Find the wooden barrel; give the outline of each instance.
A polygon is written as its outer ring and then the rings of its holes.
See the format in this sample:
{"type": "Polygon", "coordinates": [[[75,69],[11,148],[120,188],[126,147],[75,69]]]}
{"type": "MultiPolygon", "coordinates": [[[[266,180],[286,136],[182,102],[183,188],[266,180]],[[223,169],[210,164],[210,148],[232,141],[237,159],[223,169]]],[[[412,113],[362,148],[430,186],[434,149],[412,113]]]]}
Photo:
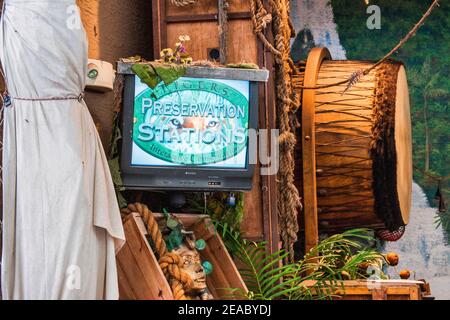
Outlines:
{"type": "MultiPolygon", "coordinates": [[[[405,68],[401,63],[390,61],[380,65],[364,76],[346,91],[347,84],[327,88],[315,89],[314,98],[303,102],[302,108],[312,107],[315,113],[312,121],[315,129],[316,171],[318,223],[320,230],[334,232],[357,227],[395,230],[408,223],[411,203],[412,175],[412,145],[409,94],[405,68]]],[[[370,68],[375,63],[368,61],[336,61],[325,59],[318,68],[316,86],[325,85],[347,79],[356,71],[370,68]]],[[[304,83],[301,74],[296,85],[304,83]]]]}

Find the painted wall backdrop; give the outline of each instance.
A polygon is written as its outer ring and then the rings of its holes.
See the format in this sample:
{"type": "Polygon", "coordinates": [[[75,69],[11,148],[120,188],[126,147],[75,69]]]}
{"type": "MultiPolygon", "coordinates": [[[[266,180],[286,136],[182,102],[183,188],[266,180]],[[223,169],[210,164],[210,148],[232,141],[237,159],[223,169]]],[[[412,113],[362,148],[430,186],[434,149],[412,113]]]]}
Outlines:
{"type": "MultiPolygon", "coordinates": [[[[439,178],[441,181],[441,190],[446,200],[450,202],[449,164],[450,144],[450,55],[450,1],[440,1],[440,5],[418,32],[406,45],[397,52],[395,59],[403,61],[407,68],[411,99],[413,134],[413,160],[416,168],[414,176],[412,219],[402,240],[395,243],[386,244],[384,249],[398,251],[403,258],[399,268],[408,268],[416,271],[417,279],[424,278],[431,282],[433,293],[438,299],[450,299],[450,234],[449,211],[437,213],[438,202],[435,198],[439,178]],[[436,221],[442,221],[443,225],[438,225],[436,221]]],[[[294,60],[305,59],[310,48],[314,46],[328,46],[334,58],[354,60],[363,59],[378,60],[394,47],[421,17],[432,1],[416,0],[292,0],[291,5],[291,15],[297,35],[292,41],[292,53],[294,60]]]]}

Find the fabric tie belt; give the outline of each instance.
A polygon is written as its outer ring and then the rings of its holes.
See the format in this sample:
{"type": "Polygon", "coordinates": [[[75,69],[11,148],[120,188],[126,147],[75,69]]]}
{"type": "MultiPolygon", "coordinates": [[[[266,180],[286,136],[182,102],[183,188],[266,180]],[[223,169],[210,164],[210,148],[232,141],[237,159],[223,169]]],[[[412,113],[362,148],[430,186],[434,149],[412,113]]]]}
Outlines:
{"type": "Polygon", "coordinates": [[[84,92],[83,92],[78,95],[70,95],[62,97],[58,97],[38,98],[32,98],[12,97],[7,94],[9,93],[4,93],[2,96],[3,103],[5,107],[7,107],[11,106],[11,100],[28,101],[51,101],[72,100],[78,100],[80,103],[84,98],[84,92]]]}

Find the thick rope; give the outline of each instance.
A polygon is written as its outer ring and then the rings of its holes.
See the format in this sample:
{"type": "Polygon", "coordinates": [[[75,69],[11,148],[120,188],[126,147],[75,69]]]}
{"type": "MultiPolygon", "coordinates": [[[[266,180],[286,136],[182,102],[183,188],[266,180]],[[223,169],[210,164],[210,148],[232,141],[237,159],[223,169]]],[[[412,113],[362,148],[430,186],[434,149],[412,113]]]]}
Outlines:
{"type": "Polygon", "coordinates": [[[167,252],[167,248],[161,232],[159,229],[158,223],[154,217],[153,213],[149,210],[147,206],[140,203],[134,204],[129,204],[127,208],[122,209],[122,214],[127,215],[133,213],[138,213],[142,218],[147,229],[147,231],[151,238],[154,244],[156,250],[159,256],[159,257],[163,257],[167,252]]]}
{"type": "Polygon", "coordinates": [[[160,266],[163,272],[168,280],[172,290],[175,300],[185,300],[189,299],[185,294],[186,290],[193,287],[193,281],[191,277],[182,269],[183,265],[183,260],[178,254],[174,253],[166,253],[159,261],[160,266]]]}
{"type": "Polygon", "coordinates": [[[199,0],[171,0],[171,3],[179,7],[182,7],[194,4],[199,0]]]}
{"type": "Polygon", "coordinates": [[[294,173],[295,167],[294,154],[297,141],[295,131],[298,125],[295,115],[299,107],[299,98],[294,91],[292,85],[292,77],[295,72],[294,64],[290,57],[290,41],[293,30],[289,15],[289,0],[271,0],[272,14],[267,13],[262,0],[251,0],[252,19],[255,32],[264,45],[274,56],[276,71],[277,110],[280,133],[279,141],[280,147],[280,165],[278,179],[278,200],[277,204],[279,219],[279,227],[284,248],[289,254],[289,260],[294,261],[294,251],[293,246],[297,239],[297,234],[299,230],[297,218],[298,210],[302,207],[298,190],[294,184],[294,173]],[[271,21],[273,25],[274,45],[269,42],[264,34],[264,30],[271,21]]]}
{"type": "Polygon", "coordinates": [[[251,16],[254,28],[254,32],[255,32],[260,40],[269,51],[276,56],[281,57],[282,55],[271,43],[264,34],[264,31],[268,24],[272,23],[272,15],[267,12],[261,0],[251,0],[251,11],[252,15],[251,16]]]}
{"type": "Polygon", "coordinates": [[[129,204],[127,208],[122,209],[122,218],[132,213],[138,213],[141,217],[153,242],[156,251],[160,257],[159,264],[172,290],[175,300],[189,300],[189,297],[185,294],[193,287],[193,281],[189,275],[183,269],[183,259],[177,254],[173,252],[168,252],[167,247],[157,222],[153,214],[146,205],[139,203],[129,204]]]}

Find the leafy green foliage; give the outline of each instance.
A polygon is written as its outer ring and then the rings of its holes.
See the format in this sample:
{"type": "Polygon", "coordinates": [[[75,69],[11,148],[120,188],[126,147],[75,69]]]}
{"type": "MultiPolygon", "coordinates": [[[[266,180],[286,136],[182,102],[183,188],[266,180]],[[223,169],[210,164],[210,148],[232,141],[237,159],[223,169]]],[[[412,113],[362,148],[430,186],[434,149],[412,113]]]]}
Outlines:
{"type": "Polygon", "coordinates": [[[127,202],[122,193],[125,189],[122,179],[120,168],[119,147],[118,148],[119,142],[122,138],[122,135],[120,127],[120,118],[117,112],[114,117],[113,129],[112,136],[109,147],[108,159],[108,163],[112,178],[116,194],[116,197],[120,208],[123,208],[127,206],[127,202]]]}
{"type": "Polygon", "coordinates": [[[138,76],[142,82],[146,84],[153,89],[163,81],[166,86],[174,82],[179,78],[185,75],[186,69],[184,65],[170,64],[163,63],[157,62],[150,62],[146,64],[134,64],[131,69],[138,76]]]}
{"type": "Polygon", "coordinates": [[[356,229],[332,236],[322,242],[305,255],[303,259],[295,263],[282,264],[289,254],[281,250],[270,255],[266,253],[265,243],[254,243],[241,238],[241,234],[235,231],[226,224],[215,222],[215,226],[222,237],[228,250],[243,267],[239,270],[249,290],[248,294],[237,289],[230,289],[230,295],[253,300],[267,300],[282,299],[293,300],[326,299],[331,298],[335,289],[342,287],[343,280],[358,279],[363,279],[369,276],[366,270],[367,266],[371,265],[379,270],[379,274],[383,274],[381,268],[384,259],[381,254],[371,249],[366,249],[362,242],[374,240],[369,236],[369,230],[363,229],[356,229]]]}
{"type": "Polygon", "coordinates": [[[231,194],[228,192],[214,192],[202,199],[190,199],[189,202],[192,211],[209,215],[214,221],[220,221],[223,225],[229,226],[235,230],[240,230],[240,225],[244,216],[244,193],[232,193],[236,200],[236,206],[231,206],[227,204],[227,199],[231,194]],[[201,202],[207,202],[204,204],[201,202]]]}
{"type": "Polygon", "coordinates": [[[447,235],[447,243],[450,244],[450,213],[447,209],[447,212],[438,213],[438,214],[435,219],[435,224],[437,228],[440,227],[441,227],[446,231],[447,235]]]}

